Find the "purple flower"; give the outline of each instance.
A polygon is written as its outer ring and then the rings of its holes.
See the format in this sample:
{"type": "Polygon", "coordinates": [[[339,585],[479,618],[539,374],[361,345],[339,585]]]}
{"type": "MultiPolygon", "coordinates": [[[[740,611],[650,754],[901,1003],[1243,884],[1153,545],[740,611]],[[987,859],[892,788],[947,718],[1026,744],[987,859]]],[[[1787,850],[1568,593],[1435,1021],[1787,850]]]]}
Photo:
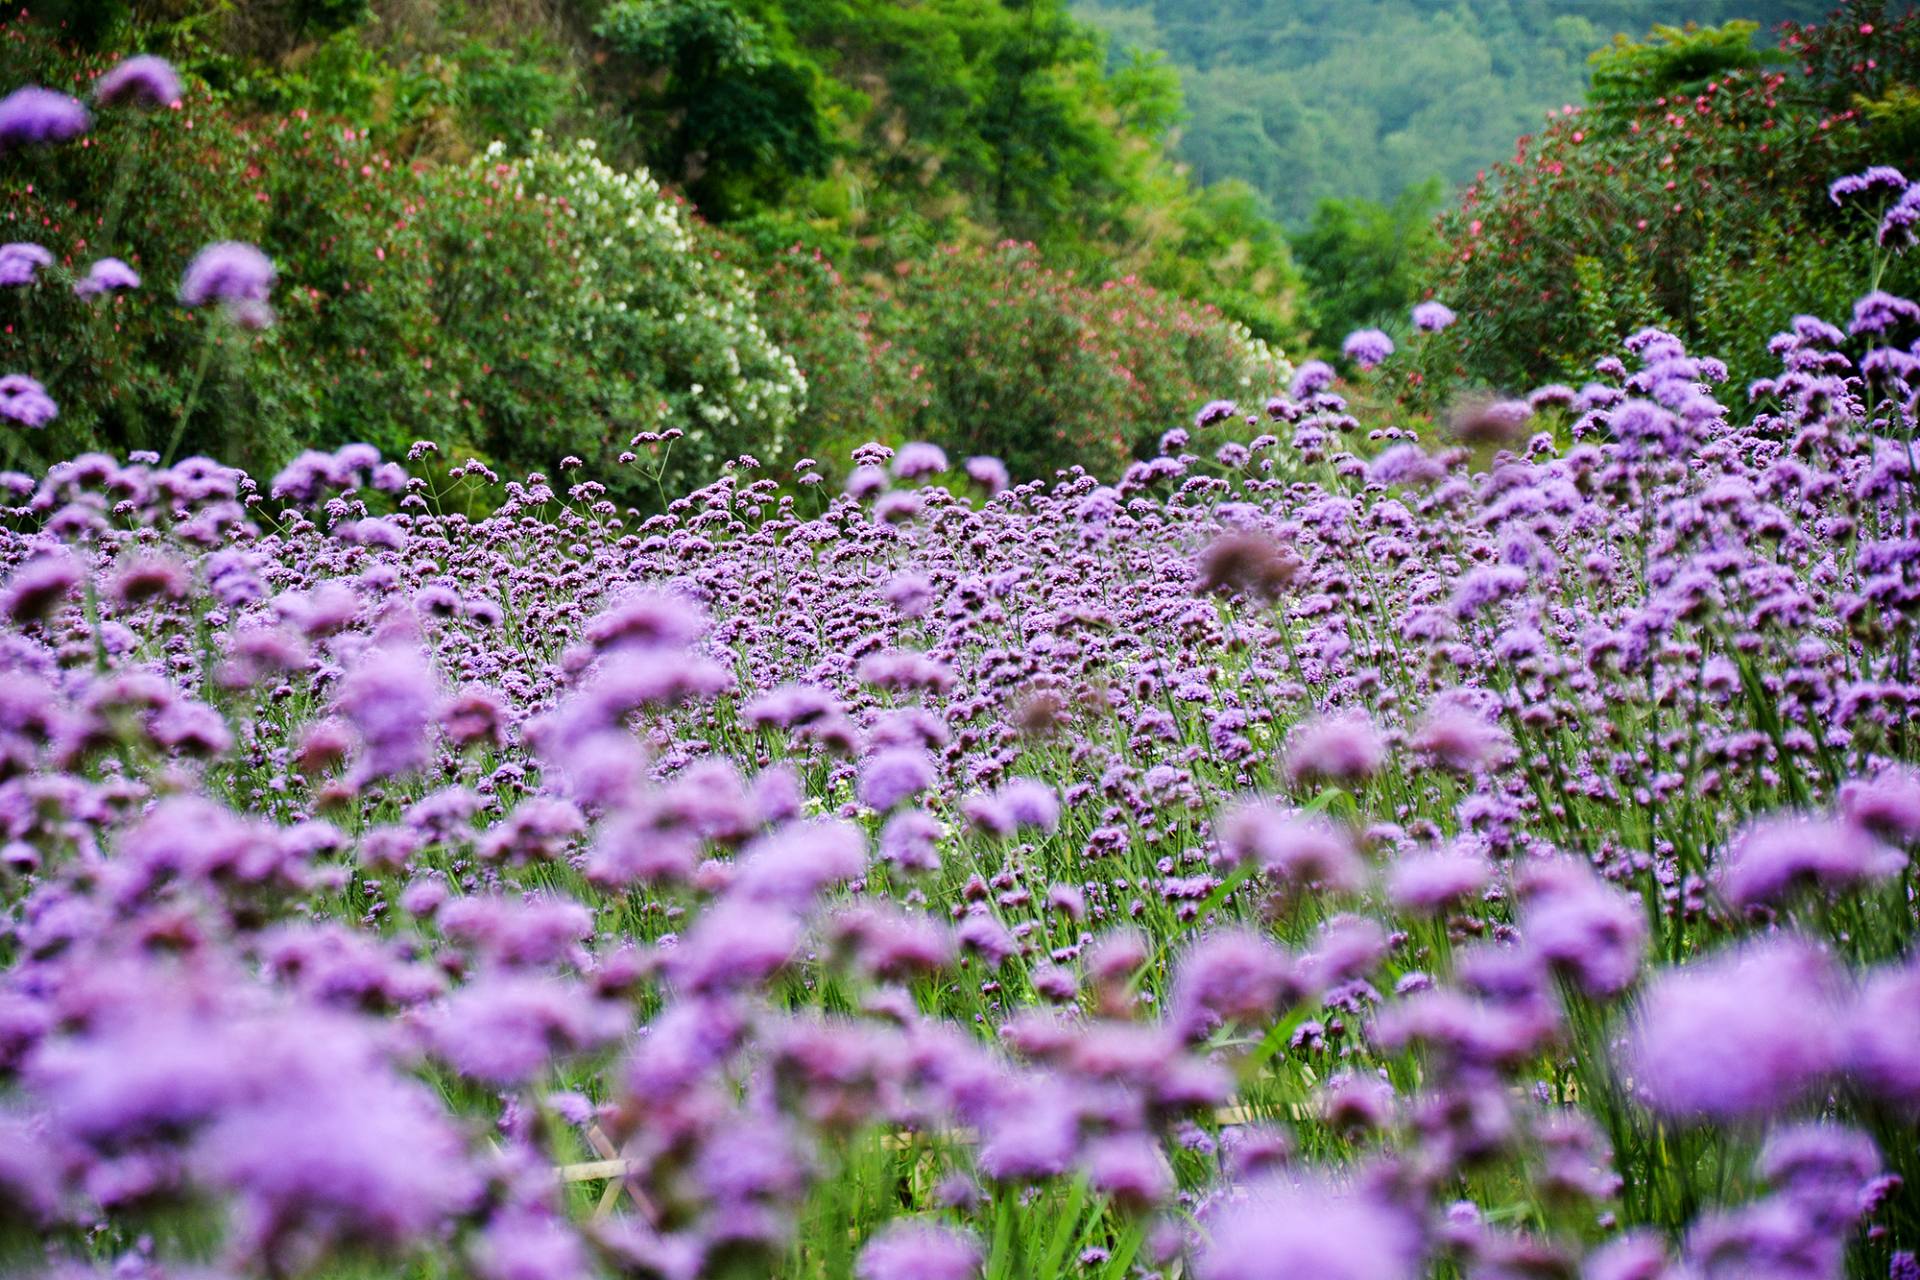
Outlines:
{"type": "Polygon", "coordinates": [[[83,579],[82,567],[70,553],[60,550],[36,556],[16,570],[6,582],[4,592],[0,592],[0,609],[16,624],[39,621],[73,593],[83,579]]]}
{"type": "Polygon", "coordinates": [[[409,646],[376,647],[363,656],[340,685],[339,704],[342,713],[358,733],[362,750],[359,768],[362,778],[375,779],[415,772],[428,763],[441,695],[433,672],[420,653],[409,646]]]}
{"type": "Polygon", "coordinates": [[[135,289],[141,285],[141,277],[121,259],[109,257],[96,260],[89,268],[87,274],[73,285],[75,294],[82,297],[91,297],[111,292],[135,289]]]}
{"type": "Polygon", "coordinates": [[[1732,904],[1740,908],[1779,903],[1804,888],[1826,893],[1840,892],[1896,874],[1906,863],[1905,855],[1884,845],[1859,826],[1846,821],[1792,816],[1756,824],[1734,842],[1720,871],[1720,887],[1732,904]]]}
{"type": "Polygon", "coordinates": [[[626,649],[679,649],[690,645],[706,631],[707,621],[704,611],[696,604],[677,595],[659,591],[639,591],[627,596],[612,608],[592,619],[585,628],[585,636],[596,648],[604,651],[626,649]]]}
{"type": "Polygon", "coordinates": [[[1293,981],[1293,966],[1288,956],[1272,943],[1250,932],[1225,931],[1210,935],[1194,945],[1179,961],[1173,981],[1169,1015],[1171,1030],[1183,1039],[1198,1042],[1223,1023],[1238,1021],[1250,1025],[1262,1024],[1278,1014],[1296,993],[1293,981]]]}
{"type": "Polygon", "coordinates": [[[23,286],[32,283],[39,269],[53,264],[53,256],[43,246],[29,242],[14,242],[0,246],[0,286],[23,286]]]}
{"type": "Polygon", "coordinates": [[[1842,786],[1839,797],[1840,809],[1848,821],[1888,842],[1902,845],[1920,842],[1920,772],[1902,768],[1889,770],[1870,780],[1852,780],[1842,786]]]}
{"type": "Polygon", "coordinates": [[[1435,767],[1463,775],[1478,774],[1493,765],[1510,750],[1511,742],[1504,729],[1465,707],[1447,702],[1435,707],[1426,717],[1408,744],[1435,767]]]}
{"type": "Polygon", "coordinates": [[[1387,334],[1377,329],[1361,329],[1348,334],[1342,344],[1342,354],[1361,369],[1369,369],[1381,363],[1393,354],[1396,346],[1387,334]]]}
{"type": "Polygon", "coordinates": [[[1856,336],[1863,334],[1882,335],[1901,327],[1920,323],[1920,305],[1879,289],[1860,297],[1854,304],[1853,317],[1848,329],[1849,333],[1856,336]]]}
{"type": "Polygon", "coordinates": [[[1416,1225],[1399,1212],[1358,1191],[1343,1193],[1311,1178],[1278,1174],[1248,1186],[1240,1196],[1221,1204],[1206,1223],[1207,1242],[1195,1263],[1198,1280],[1278,1280],[1281,1276],[1301,1280],[1409,1280],[1419,1273],[1423,1253],[1416,1225]]]}
{"type": "Polygon", "coordinates": [[[165,108],[178,104],[182,95],[182,85],[178,75],[169,62],[155,55],[135,55],[124,59],[95,82],[94,98],[103,105],[131,105],[152,108],[165,108]]]}
{"type": "Polygon", "coordinates": [[[474,1252],[475,1269],[482,1280],[575,1280],[594,1272],[580,1237],[565,1221],[549,1214],[521,1209],[510,1209],[495,1216],[480,1234],[474,1252]]]}
{"type": "Polygon", "coordinates": [[[58,409],[42,385],[34,379],[24,374],[11,374],[0,378],[0,417],[33,429],[43,428],[58,415],[58,409]]]}
{"type": "Polygon", "coordinates": [[[1903,250],[1912,247],[1916,240],[1915,224],[1920,223],[1920,188],[1908,187],[1886,211],[1877,230],[1876,238],[1882,246],[1903,250]]]}
{"type": "Polygon", "coordinates": [[[1599,880],[1582,865],[1565,864],[1543,875],[1537,871],[1520,919],[1520,929],[1530,953],[1567,976],[1588,996],[1602,1000],[1623,992],[1635,979],[1646,947],[1647,925],[1640,900],[1599,880]]]}
{"type": "Polygon", "coordinates": [[[1238,406],[1231,400],[1217,399],[1209,402],[1196,412],[1194,420],[1194,428],[1198,430],[1235,417],[1238,412],[1238,406]]]}
{"type": "Polygon", "coordinates": [[[1627,1048],[1626,1064],[1638,1093],[1658,1112],[1676,1119],[1732,1121],[1777,1111],[1801,1097],[1841,1063],[1841,1034],[1832,999],[1832,971],[1825,957],[1795,939],[1778,939],[1662,972],[1646,989],[1627,1048]]]}
{"type": "Polygon", "coordinates": [[[778,904],[796,910],[812,905],[815,898],[833,884],[858,877],[866,868],[866,843],[858,828],[836,819],[792,823],[750,845],[745,852],[733,890],[741,899],[778,904]]]}
{"type": "Polygon", "coordinates": [[[1364,871],[1352,841],[1343,830],[1320,818],[1288,813],[1261,802],[1236,806],[1222,821],[1219,838],[1222,849],[1235,863],[1256,865],[1276,878],[1295,885],[1315,884],[1334,890],[1356,890],[1364,881],[1364,871]]]}
{"type": "Polygon", "coordinates": [[[626,1019],[617,1007],[599,1004],[577,989],[550,978],[520,974],[483,976],[457,991],[433,1019],[435,1049],[464,1076],[500,1086],[524,1085],[546,1069],[554,1055],[576,1053],[610,1043],[625,1029],[626,1019]]]}
{"type": "Polygon", "coordinates": [[[1350,713],[1308,721],[1298,726],[1287,736],[1287,773],[1295,783],[1320,782],[1349,786],[1361,783],[1379,771],[1385,760],[1385,744],[1374,724],[1362,713],[1350,713]]]}
{"type": "Polygon", "coordinates": [[[1413,307],[1411,315],[1413,326],[1421,332],[1439,332],[1451,326],[1457,318],[1454,311],[1438,301],[1429,300],[1417,304],[1413,307]]]}
{"type": "Polygon", "coordinates": [[[1872,974],[1847,1016],[1847,1067],[1871,1093],[1909,1114],[1920,1115],[1920,1010],[1920,963],[1910,962],[1902,967],[1882,969],[1872,974]]]}
{"type": "Polygon", "coordinates": [[[223,241],[210,244],[201,249],[184,272],[179,291],[180,302],[195,308],[214,301],[234,306],[248,304],[265,305],[278,275],[270,259],[255,246],[243,242],[223,241]]]}
{"type": "Polygon", "coordinates": [[[1332,367],[1324,361],[1310,360],[1301,364],[1296,370],[1289,389],[1292,397],[1297,400],[1302,400],[1324,391],[1334,383],[1336,375],[1332,367]]]}
{"type": "Polygon", "coordinates": [[[981,1250],[971,1237],[950,1228],[929,1223],[906,1220],[890,1221],[861,1249],[854,1270],[858,1280],[969,1280],[978,1275],[982,1264],[981,1250]]]}
{"type": "Polygon", "coordinates": [[[37,86],[27,86],[16,90],[0,101],[0,150],[31,144],[67,141],[87,131],[92,120],[83,104],[70,96],[37,86]]]}
{"type": "Polygon", "coordinates": [[[1389,896],[1397,907],[1412,914],[1434,914],[1483,891],[1491,879],[1491,867],[1485,855],[1473,845],[1455,842],[1436,851],[1400,859],[1389,869],[1387,883],[1389,896]]]}
{"type": "Polygon", "coordinates": [[[911,442],[901,446],[892,462],[892,474],[897,478],[910,480],[945,472],[949,466],[946,454],[939,446],[924,442],[911,442]]]}
{"type": "Polygon", "coordinates": [[[1178,1189],[1173,1173],[1158,1142],[1148,1136],[1137,1134],[1118,1134],[1097,1139],[1088,1144],[1082,1160],[1090,1186],[1125,1212],[1144,1213],[1167,1200],[1178,1189]]]}
{"type": "Polygon", "coordinates": [[[883,749],[872,756],[862,765],[857,794],[862,804],[883,813],[895,808],[933,786],[937,778],[934,762],[927,752],[917,747],[901,746],[883,749]]]}
{"type": "Polygon", "coordinates": [[[1890,166],[1873,166],[1860,173],[1848,175],[1834,180],[1829,187],[1829,199],[1837,205],[1848,199],[1879,191],[1897,195],[1908,190],[1908,182],[1900,170],[1890,166]]]}
{"type": "Polygon", "coordinates": [[[1011,482],[1009,473],[1005,465],[1000,459],[989,456],[974,456],[966,460],[965,472],[971,480],[985,489],[992,495],[996,495],[1008,488],[1011,482]]]}

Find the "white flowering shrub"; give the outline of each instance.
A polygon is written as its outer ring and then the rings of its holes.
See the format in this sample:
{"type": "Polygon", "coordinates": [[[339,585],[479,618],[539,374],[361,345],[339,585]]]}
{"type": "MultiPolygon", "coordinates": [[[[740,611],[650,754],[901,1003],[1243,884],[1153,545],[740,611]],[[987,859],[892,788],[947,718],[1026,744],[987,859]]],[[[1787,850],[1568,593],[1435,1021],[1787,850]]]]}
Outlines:
{"type": "Polygon", "coordinates": [[[434,264],[431,308],[439,320],[438,346],[458,348],[469,363],[458,406],[476,447],[499,457],[627,455],[650,481],[706,475],[737,453],[778,457],[807,392],[794,359],[766,334],[744,272],[701,253],[686,209],[644,172],[622,172],[600,160],[590,140],[559,147],[538,139],[530,156],[510,159],[499,144],[469,164],[435,176],[435,195],[422,211],[434,264]]]}

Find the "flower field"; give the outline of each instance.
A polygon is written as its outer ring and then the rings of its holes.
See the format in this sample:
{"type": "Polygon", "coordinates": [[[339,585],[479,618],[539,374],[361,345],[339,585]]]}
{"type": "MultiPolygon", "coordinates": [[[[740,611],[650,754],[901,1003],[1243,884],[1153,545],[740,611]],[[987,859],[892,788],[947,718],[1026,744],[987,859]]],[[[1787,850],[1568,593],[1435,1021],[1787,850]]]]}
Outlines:
{"type": "MultiPolygon", "coordinates": [[[[1920,567],[1914,435],[1920,305],[1868,291],[1849,317],[1800,316],[1773,344],[1779,370],[1748,388],[1655,329],[1595,362],[1591,382],[1466,407],[1432,431],[1352,417],[1349,385],[1312,360],[1260,403],[1215,401],[1119,475],[1014,482],[1000,462],[920,443],[859,448],[845,486],[738,458],[652,516],[619,506],[584,465],[513,479],[423,442],[399,459],[354,444],[255,477],[210,458],[87,454],[0,480],[0,1271],[126,1277],[748,1277],[1394,1280],[1419,1276],[1622,1280],[1920,1276],[1920,964],[1912,851],[1920,839],[1915,633],[1920,567]]],[[[220,242],[168,270],[215,324],[270,325],[275,268],[252,246],[220,242]]],[[[87,126],[79,102],[0,101],[0,143],[63,142],[87,126]]],[[[41,428],[59,409],[28,369],[0,384],[9,433],[41,428]]],[[[1899,211],[1909,187],[1873,170],[1835,195],[1899,211]]],[[[1359,383],[1395,358],[1386,334],[1364,330],[1347,348],[1359,383]]],[[[0,251],[38,289],[69,267],[0,251]]],[[[72,287],[143,288],[97,262],[72,287]]],[[[152,66],[119,81],[168,100],[152,66]]]]}

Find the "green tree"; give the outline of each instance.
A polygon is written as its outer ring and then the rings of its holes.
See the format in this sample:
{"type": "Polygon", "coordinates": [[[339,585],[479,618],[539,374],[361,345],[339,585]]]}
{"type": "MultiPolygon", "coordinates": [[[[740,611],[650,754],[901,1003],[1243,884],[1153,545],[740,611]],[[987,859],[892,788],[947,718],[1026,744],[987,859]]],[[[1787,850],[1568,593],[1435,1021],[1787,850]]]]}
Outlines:
{"type": "Polygon", "coordinates": [[[1352,329],[1375,325],[1390,327],[1404,323],[1408,308],[1419,297],[1424,271],[1441,246],[1432,222],[1445,200],[1444,186],[1437,177],[1409,187],[1386,206],[1366,199],[1321,200],[1308,226],[1293,238],[1293,250],[1311,292],[1314,336],[1323,345],[1337,344],[1352,329]]]}
{"type": "Polygon", "coordinates": [[[632,64],[636,87],[626,108],[640,122],[639,135],[655,139],[645,148],[649,166],[685,187],[704,211],[721,219],[743,213],[777,197],[788,181],[822,172],[831,154],[808,63],[777,53],[767,29],[723,0],[619,0],[603,16],[594,30],[616,55],[632,64]]]}

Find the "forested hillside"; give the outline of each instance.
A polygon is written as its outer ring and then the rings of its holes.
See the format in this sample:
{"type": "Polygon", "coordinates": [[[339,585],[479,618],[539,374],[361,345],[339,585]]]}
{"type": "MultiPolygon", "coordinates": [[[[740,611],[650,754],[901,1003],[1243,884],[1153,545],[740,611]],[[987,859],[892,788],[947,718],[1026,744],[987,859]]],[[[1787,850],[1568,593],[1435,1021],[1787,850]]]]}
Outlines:
{"type": "Polygon", "coordinates": [[[1199,183],[1244,179],[1288,225],[1303,225],[1323,198],[1362,198],[1388,204],[1406,188],[1434,175],[1456,185],[1510,153],[1514,137],[1537,130],[1547,110],[1582,101],[1592,52],[1619,34],[1642,38],[1654,24],[1713,23],[1749,18],[1768,30],[1781,21],[1816,21],[1833,7],[1827,0],[1340,0],[1084,0],[1075,11],[1109,33],[1116,48],[1162,51],[1179,74],[1189,113],[1177,149],[1199,183]]]}

